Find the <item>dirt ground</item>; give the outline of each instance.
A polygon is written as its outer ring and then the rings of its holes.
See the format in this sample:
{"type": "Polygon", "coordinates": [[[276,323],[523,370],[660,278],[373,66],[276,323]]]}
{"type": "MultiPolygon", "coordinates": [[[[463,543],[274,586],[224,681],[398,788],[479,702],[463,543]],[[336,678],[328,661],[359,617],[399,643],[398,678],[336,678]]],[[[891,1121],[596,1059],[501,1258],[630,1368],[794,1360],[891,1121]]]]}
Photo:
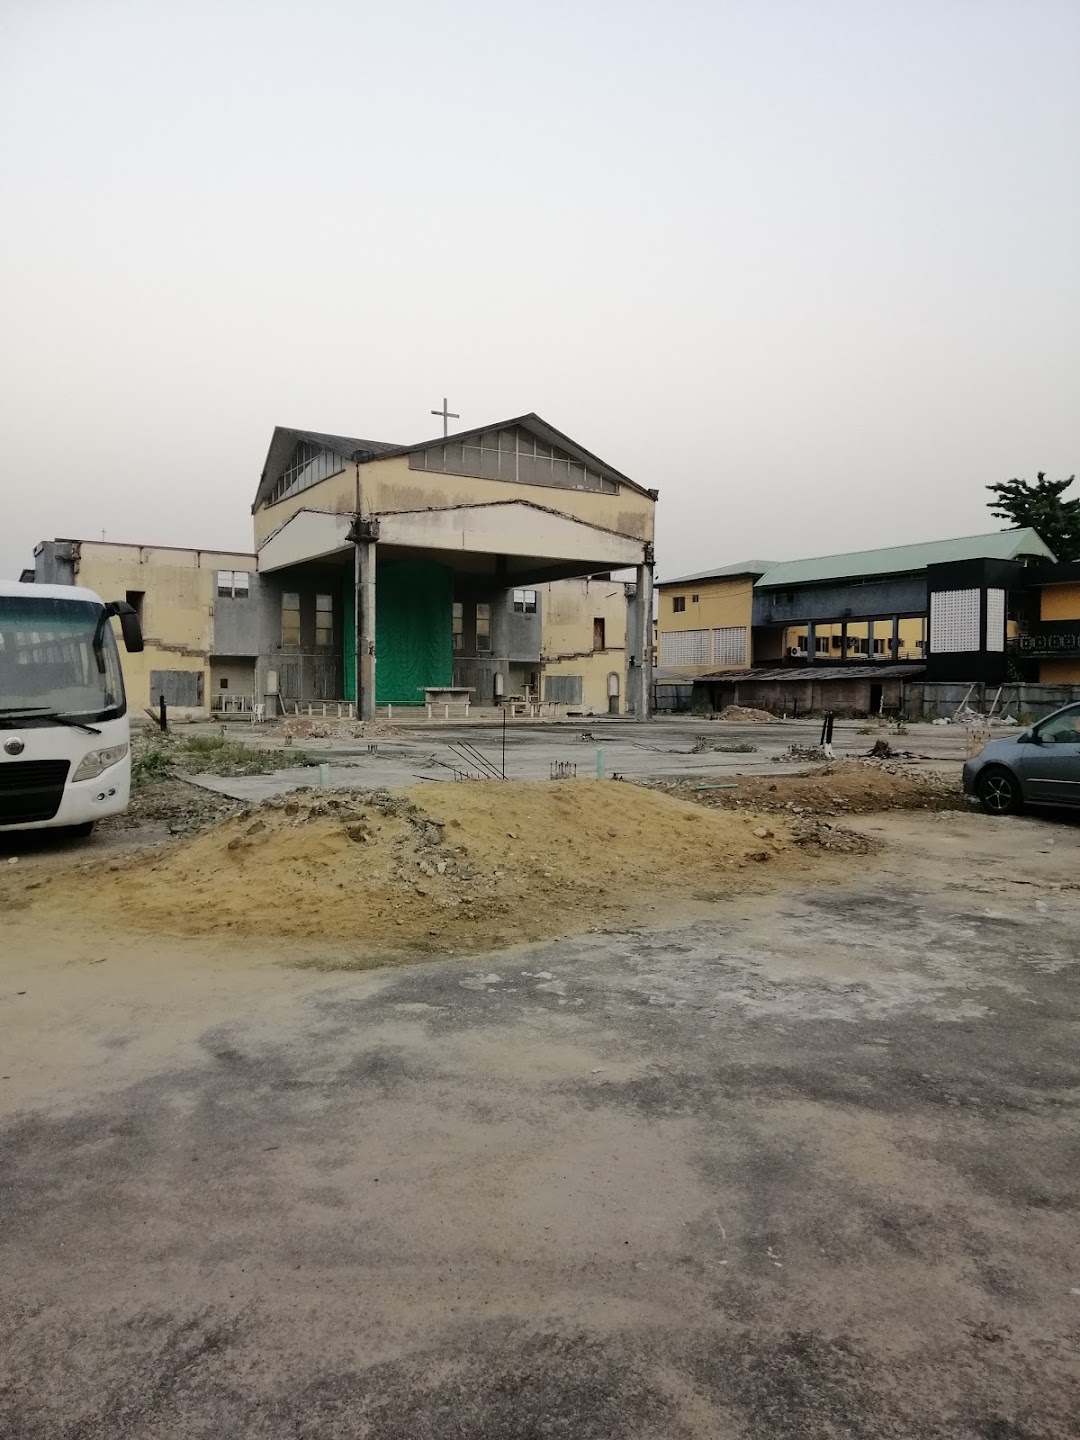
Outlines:
{"type": "Polygon", "coordinates": [[[684,910],[685,904],[758,891],[806,874],[820,860],[824,838],[805,825],[707,809],[680,798],[628,785],[587,781],[514,784],[491,781],[417,786],[405,793],[307,790],[228,817],[193,838],[141,855],[97,856],[58,868],[0,866],[0,904],[45,926],[83,927],[100,935],[122,929],[158,936],[229,934],[352,943],[354,963],[378,963],[409,952],[459,953],[628,923],[684,910]]]}
{"type": "MultiPolygon", "coordinates": [[[[1075,1440],[1080,1403],[1078,958],[1080,823],[1043,818],[994,821],[972,813],[900,812],[852,820],[879,848],[828,875],[815,867],[766,892],[689,905],[679,924],[618,925],[570,939],[363,973],[296,966],[296,943],[220,933],[191,939],[47,928],[34,911],[6,909],[0,978],[0,1435],[26,1440],[285,1440],[1075,1440]]],[[[48,869],[47,857],[24,854],[12,868],[48,869]]],[[[348,961],[350,944],[337,941],[325,953],[348,961]]]]}
{"type": "Polygon", "coordinates": [[[968,810],[956,768],[937,770],[863,759],[834,762],[796,775],[739,777],[737,781],[718,784],[705,776],[670,782],[654,782],[659,789],[711,808],[775,813],[788,812],[825,817],[873,813],[884,810],[968,810]]]}

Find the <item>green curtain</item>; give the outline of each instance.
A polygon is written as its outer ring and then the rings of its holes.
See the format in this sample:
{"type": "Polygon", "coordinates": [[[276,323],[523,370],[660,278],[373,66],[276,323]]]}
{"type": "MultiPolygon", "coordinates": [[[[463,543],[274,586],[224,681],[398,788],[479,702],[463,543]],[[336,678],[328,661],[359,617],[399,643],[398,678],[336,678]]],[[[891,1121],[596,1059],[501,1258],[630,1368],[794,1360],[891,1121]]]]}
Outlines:
{"type": "Polygon", "coordinates": [[[453,684],[452,616],[452,573],[445,567],[430,561],[402,560],[378,564],[376,575],[376,704],[423,705],[423,687],[453,684]]]}

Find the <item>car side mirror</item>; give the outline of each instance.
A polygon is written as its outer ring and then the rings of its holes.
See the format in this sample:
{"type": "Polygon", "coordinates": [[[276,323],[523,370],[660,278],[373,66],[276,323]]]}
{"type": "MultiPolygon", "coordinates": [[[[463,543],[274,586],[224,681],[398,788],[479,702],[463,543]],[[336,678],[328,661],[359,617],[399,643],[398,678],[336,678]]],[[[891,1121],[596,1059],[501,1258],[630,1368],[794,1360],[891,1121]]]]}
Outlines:
{"type": "Polygon", "coordinates": [[[141,653],[145,647],[138,615],[134,608],[125,602],[113,602],[106,607],[108,613],[119,618],[125,649],[130,653],[141,653]]]}
{"type": "Polygon", "coordinates": [[[1029,729],[1020,733],[1016,738],[1016,743],[1027,744],[1040,744],[1042,743],[1034,730],[1029,729]]]}

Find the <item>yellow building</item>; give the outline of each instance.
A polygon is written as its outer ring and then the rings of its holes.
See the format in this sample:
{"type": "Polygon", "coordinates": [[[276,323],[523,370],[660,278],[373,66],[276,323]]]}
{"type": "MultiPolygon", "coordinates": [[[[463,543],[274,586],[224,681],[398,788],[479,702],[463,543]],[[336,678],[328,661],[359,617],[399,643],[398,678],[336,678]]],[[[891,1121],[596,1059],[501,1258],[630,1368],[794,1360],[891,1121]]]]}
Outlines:
{"type": "MultiPolygon", "coordinates": [[[[1010,574],[1023,575],[1028,567],[1054,561],[1054,555],[1033,529],[1020,529],[779,563],[747,562],[659,583],[659,668],[692,678],[748,670],[753,667],[904,664],[923,663],[930,659],[930,577],[1004,565],[1010,574]]],[[[1003,636],[997,653],[1016,635],[1017,623],[1001,614],[1003,636]]],[[[994,602],[1007,607],[1004,590],[994,588],[994,602]]]]}
{"type": "Polygon", "coordinates": [[[749,561],[658,583],[657,662],[659,670],[675,670],[688,676],[749,668],[752,663],[753,602],[755,581],[772,567],[772,561],[749,561]]]}
{"type": "Polygon", "coordinates": [[[1039,580],[1039,625],[1034,639],[1039,648],[1039,681],[1044,684],[1080,684],[1080,564],[1073,563],[1055,567],[1039,580]]]}
{"type": "Polygon", "coordinates": [[[604,575],[552,582],[541,588],[541,655],[546,697],[594,713],[622,714],[625,697],[623,691],[627,666],[626,641],[628,602],[628,584],[604,575]]]}
{"type": "Polygon", "coordinates": [[[254,591],[256,562],[254,554],[82,540],[42,541],[35,549],[34,579],[40,583],[76,584],[93,590],[105,600],[125,600],[139,615],[146,648],[135,655],[119,647],[130,708],[134,714],[157,704],[163,694],[172,713],[182,718],[205,715],[213,708],[250,705],[254,699],[256,658],[259,650],[259,619],[254,591]]]}

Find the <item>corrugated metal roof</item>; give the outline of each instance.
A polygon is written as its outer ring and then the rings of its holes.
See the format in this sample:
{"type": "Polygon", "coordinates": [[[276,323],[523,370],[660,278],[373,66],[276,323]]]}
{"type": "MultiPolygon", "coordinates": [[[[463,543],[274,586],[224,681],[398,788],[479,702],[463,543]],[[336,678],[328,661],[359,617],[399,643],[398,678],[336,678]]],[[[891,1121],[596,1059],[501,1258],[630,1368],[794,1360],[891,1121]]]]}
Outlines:
{"type": "Polygon", "coordinates": [[[746,576],[760,576],[776,566],[777,561],[749,560],[734,564],[715,568],[667,580],[658,581],[656,588],[661,589],[672,586],[684,585],[693,582],[729,577],[746,576]]]}
{"type": "Polygon", "coordinates": [[[917,572],[932,564],[984,558],[1008,560],[1029,556],[1054,559],[1053,553],[1033,528],[1023,528],[972,536],[780,563],[767,570],[756,583],[758,588],[790,588],[800,585],[865,576],[917,572]]]}
{"type": "Polygon", "coordinates": [[[711,674],[691,677],[694,681],[723,682],[735,684],[766,682],[776,680],[798,683],[836,680],[914,678],[924,673],[926,665],[915,663],[893,665],[881,664],[834,666],[815,664],[799,667],[738,671],[719,671],[711,674]]]}

